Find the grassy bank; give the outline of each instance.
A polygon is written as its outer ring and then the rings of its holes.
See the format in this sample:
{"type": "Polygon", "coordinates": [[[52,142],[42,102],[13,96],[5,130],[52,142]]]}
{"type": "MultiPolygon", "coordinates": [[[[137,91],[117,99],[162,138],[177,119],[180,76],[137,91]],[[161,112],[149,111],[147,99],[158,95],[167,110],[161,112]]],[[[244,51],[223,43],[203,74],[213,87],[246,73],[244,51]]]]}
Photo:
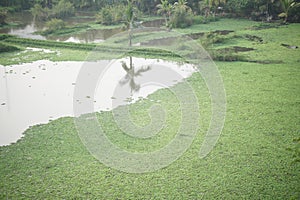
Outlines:
{"type": "MultiPolygon", "coordinates": [[[[105,166],[90,155],[78,136],[73,119],[69,117],[58,119],[47,124],[34,126],[25,132],[25,137],[14,144],[0,148],[0,199],[145,199],[300,199],[300,163],[295,156],[300,146],[294,139],[300,137],[300,115],[300,86],[299,49],[293,49],[282,46],[281,43],[300,46],[299,24],[256,30],[250,28],[258,23],[243,20],[243,26],[233,26],[235,19],[230,24],[228,19],[229,26],[224,23],[218,27],[211,23],[211,33],[214,29],[235,31],[226,35],[216,35],[221,42],[207,43],[207,48],[214,50],[239,46],[256,49],[236,54],[245,56],[248,62],[216,62],[222,76],[226,93],[227,108],[225,125],[217,144],[209,156],[204,159],[199,159],[198,154],[210,121],[210,101],[207,89],[201,76],[196,73],[187,80],[193,87],[199,101],[200,127],[194,142],[184,155],[167,167],[151,173],[141,174],[130,174],[121,172],[105,166]],[[263,40],[251,41],[247,35],[257,36],[263,40]],[[268,65],[251,61],[270,61],[268,65]]],[[[174,95],[167,88],[150,95],[148,99],[143,100],[130,106],[131,119],[137,124],[142,126],[151,121],[147,113],[153,102],[158,103],[167,111],[166,126],[160,133],[151,139],[141,140],[130,137],[122,132],[115,123],[111,112],[101,112],[96,115],[111,142],[129,151],[138,152],[147,152],[158,149],[168,143],[180,125],[179,105],[174,95]]],[[[87,52],[68,48],[57,47],[65,55],[74,52],[87,52]]],[[[196,27],[181,31],[193,32],[196,27]]],[[[140,38],[151,38],[151,35],[141,35],[140,38]]],[[[205,36],[196,39],[200,43],[205,36]]],[[[51,59],[59,59],[56,53],[51,59]]],[[[117,43],[110,42],[111,47],[117,43]]],[[[7,52],[7,56],[15,54],[7,52]]]]}

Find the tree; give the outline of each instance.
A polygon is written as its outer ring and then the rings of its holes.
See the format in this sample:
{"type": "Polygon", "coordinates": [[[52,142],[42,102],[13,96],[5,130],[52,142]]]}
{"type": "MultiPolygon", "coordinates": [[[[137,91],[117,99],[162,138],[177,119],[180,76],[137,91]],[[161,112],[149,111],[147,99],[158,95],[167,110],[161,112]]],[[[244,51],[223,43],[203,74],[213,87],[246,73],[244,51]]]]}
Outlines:
{"type": "Polygon", "coordinates": [[[132,46],[132,32],[133,26],[134,16],[133,1],[131,0],[127,0],[128,5],[127,6],[126,13],[126,17],[125,26],[126,24],[128,31],[129,29],[129,46],[132,46]]]}
{"type": "Polygon", "coordinates": [[[157,12],[158,14],[162,14],[164,16],[165,20],[165,24],[168,28],[168,21],[170,18],[173,7],[168,1],[169,0],[161,0],[161,3],[156,6],[158,8],[157,12]]]}
{"type": "Polygon", "coordinates": [[[98,17],[96,17],[99,22],[104,25],[109,25],[113,24],[113,18],[111,10],[109,6],[105,6],[107,7],[102,8],[98,15],[96,16],[98,17]]]}
{"type": "Polygon", "coordinates": [[[66,0],[60,0],[57,5],[54,6],[52,10],[53,10],[55,16],[59,18],[63,18],[74,15],[75,11],[73,4],[66,0]]]}
{"type": "Polygon", "coordinates": [[[39,4],[35,4],[30,10],[30,11],[34,18],[34,20],[44,20],[48,19],[49,15],[49,10],[48,8],[44,8],[39,4]]]}
{"type": "Polygon", "coordinates": [[[191,8],[186,4],[189,3],[185,0],[177,0],[179,1],[174,3],[174,4],[176,8],[184,11],[191,10],[191,8]]]}
{"type": "Polygon", "coordinates": [[[52,31],[63,29],[65,26],[65,24],[63,20],[54,18],[52,19],[46,23],[47,31],[49,33],[54,32],[52,31]]]}
{"type": "Polygon", "coordinates": [[[226,4],[226,0],[206,0],[206,4],[209,5],[210,8],[214,7],[218,7],[222,5],[222,4],[226,4]]]}
{"type": "Polygon", "coordinates": [[[279,14],[279,17],[283,17],[284,18],[284,22],[285,24],[288,20],[289,14],[292,9],[297,7],[300,6],[300,3],[299,2],[295,2],[295,0],[280,0],[283,11],[283,12],[279,14]]]}
{"type": "Polygon", "coordinates": [[[185,0],[179,0],[179,1],[174,3],[174,7],[172,16],[171,21],[171,23],[172,27],[179,28],[184,28],[189,26],[192,25],[193,21],[193,16],[192,9],[187,5],[187,1],[185,0]]]}

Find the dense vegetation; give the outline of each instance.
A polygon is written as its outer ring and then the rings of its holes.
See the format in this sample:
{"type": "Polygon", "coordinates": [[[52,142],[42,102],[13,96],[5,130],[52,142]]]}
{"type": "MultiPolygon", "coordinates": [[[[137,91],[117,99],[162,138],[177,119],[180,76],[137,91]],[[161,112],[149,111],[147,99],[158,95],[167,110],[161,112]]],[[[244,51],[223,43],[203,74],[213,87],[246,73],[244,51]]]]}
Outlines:
{"type": "MultiPolygon", "coordinates": [[[[260,20],[270,21],[282,18],[286,21],[294,21],[292,22],[300,21],[300,8],[296,4],[300,2],[299,0],[178,0],[180,1],[172,0],[155,0],[151,1],[145,0],[130,0],[140,12],[147,14],[158,14],[158,8],[166,9],[160,14],[167,14],[170,9],[169,3],[173,8],[177,5],[182,5],[191,8],[191,14],[202,15],[206,17],[210,15],[218,15],[237,16],[250,18],[254,20],[260,20]],[[164,5],[162,7],[158,5],[164,5]]],[[[9,11],[28,10],[32,10],[34,15],[45,19],[51,17],[56,17],[60,18],[74,14],[74,10],[91,10],[98,11],[104,8],[104,10],[100,12],[104,12],[111,7],[123,5],[127,4],[127,0],[84,0],[86,1],[78,0],[0,0],[0,6],[9,11]]],[[[174,15],[181,15],[178,8],[173,10],[174,15]]],[[[116,17],[116,13],[112,12],[110,14],[114,15],[112,18],[116,17]]],[[[0,15],[4,13],[0,11],[0,15]]]]}

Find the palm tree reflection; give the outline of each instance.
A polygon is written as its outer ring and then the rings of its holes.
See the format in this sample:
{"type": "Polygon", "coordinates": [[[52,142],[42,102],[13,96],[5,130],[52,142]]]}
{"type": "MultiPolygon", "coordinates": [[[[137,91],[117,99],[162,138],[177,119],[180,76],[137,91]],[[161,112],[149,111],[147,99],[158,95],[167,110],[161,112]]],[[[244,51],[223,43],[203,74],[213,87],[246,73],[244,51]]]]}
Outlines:
{"type": "Polygon", "coordinates": [[[152,68],[149,66],[144,66],[137,70],[136,71],[133,65],[132,58],[133,57],[129,57],[130,62],[129,66],[123,61],[121,61],[122,67],[127,73],[119,82],[121,85],[125,85],[125,84],[129,83],[129,85],[131,89],[131,93],[136,92],[138,92],[140,89],[140,84],[139,84],[135,82],[135,78],[139,76],[142,76],[142,72],[143,73],[150,70],[152,68]]]}

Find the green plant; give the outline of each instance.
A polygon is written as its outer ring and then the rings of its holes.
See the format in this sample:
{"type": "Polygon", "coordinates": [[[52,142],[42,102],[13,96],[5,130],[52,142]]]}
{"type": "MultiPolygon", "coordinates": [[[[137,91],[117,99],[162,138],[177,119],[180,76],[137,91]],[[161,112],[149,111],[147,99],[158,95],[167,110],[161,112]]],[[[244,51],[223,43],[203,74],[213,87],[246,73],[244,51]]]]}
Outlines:
{"type": "Polygon", "coordinates": [[[158,10],[157,11],[158,14],[162,14],[164,16],[165,20],[165,24],[168,28],[169,23],[168,22],[171,16],[172,10],[173,10],[173,6],[167,1],[169,0],[161,0],[161,3],[156,6],[158,10]]]}
{"type": "Polygon", "coordinates": [[[51,32],[57,30],[63,29],[65,26],[65,22],[63,20],[54,18],[52,19],[46,23],[47,31],[47,32],[51,32]]]}
{"type": "Polygon", "coordinates": [[[284,22],[285,24],[288,20],[290,12],[292,9],[300,6],[300,3],[295,1],[296,0],[280,0],[283,11],[283,12],[279,14],[279,18],[280,17],[284,18],[284,22]]]}
{"type": "Polygon", "coordinates": [[[96,15],[96,22],[104,25],[108,25],[119,24],[123,21],[125,21],[126,6],[123,4],[119,4],[115,5],[108,5],[102,8],[96,15]]]}
{"type": "Polygon", "coordinates": [[[52,15],[58,18],[63,18],[74,15],[75,13],[75,9],[73,5],[73,4],[66,0],[60,0],[57,5],[55,5],[52,9],[52,15]]]}
{"type": "Polygon", "coordinates": [[[173,13],[171,18],[170,23],[174,28],[185,28],[191,26],[193,22],[193,14],[191,9],[187,4],[186,0],[180,0],[177,2],[175,2],[174,7],[173,13]]]}
{"type": "Polygon", "coordinates": [[[35,4],[30,10],[31,14],[33,15],[34,19],[40,20],[44,20],[48,19],[50,14],[50,10],[48,8],[44,8],[39,4],[35,4]]]}
{"type": "Polygon", "coordinates": [[[106,7],[102,8],[97,18],[97,19],[101,24],[106,25],[112,25],[114,21],[113,22],[113,18],[111,10],[109,7],[106,7]]]}

